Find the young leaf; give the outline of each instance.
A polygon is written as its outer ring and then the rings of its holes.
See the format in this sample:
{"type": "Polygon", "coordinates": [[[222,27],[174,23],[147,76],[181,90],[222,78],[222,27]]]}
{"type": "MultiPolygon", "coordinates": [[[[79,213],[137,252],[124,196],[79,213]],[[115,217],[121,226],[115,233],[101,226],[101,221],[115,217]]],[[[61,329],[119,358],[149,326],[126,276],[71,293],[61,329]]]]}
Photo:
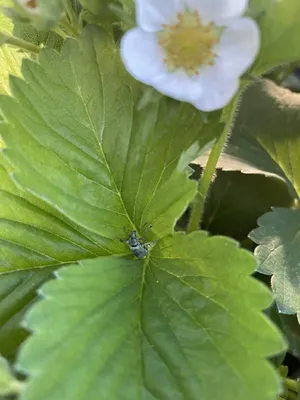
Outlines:
{"type": "Polygon", "coordinates": [[[139,95],[139,86],[126,74],[115,48],[106,34],[96,27],[87,27],[80,43],[72,39],[66,42],[61,55],[50,49],[42,52],[39,64],[29,61],[24,62],[22,71],[25,81],[14,78],[10,79],[14,98],[1,96],[0,104],[7,121],[0,129],[7,146],[4,152],[14,172],[13,179],[20,185],[50,205],[70,220],[89,231],[89,235],[98,234],[106,249],[113,253],[123,253],[128,250],[119,240],[124,237],[124,226],[130,231],[135,227],[139,230],[147,223],[152,223],[154,237],[161,237],[171,232],[175,222],[195,195],[196,184],[189,180],[187,166],[204,147],[218,135],[217,123],[203,124],[201,116],[191,105],[179,104],[171,108],[164,99],[138,112],[135,104],[139,95]]]}
{"type": "Polygon", "coordinates": [[[26,318],[27,326],[35,332],[22,349],[18,366],[31,377],[21,397],[22,400],[85,399],[93,400],[136,399],[189,400],[232,400],[233,395],[238,399],[273,400],[280,389],[279,380],[271,366],[264,357],[284,350],[284,345],[277,331],[260,311],[271,303],[270,292],[259,282],[249,276],[255,268],[255,262],[250,253],[239,249],[231,239],[219,237],[208,237],[204,231],[187,235],[181,233],[162,239],[153,249],[146,261],[120,259],[104,257],[82,262],[80,266],[73,266],[59,270],[57,280],[47,283],[42,290],[44,299],[33,307],[26,318]]]}
{"type": "Polygon", "coordinates": [[[300,257],[300,239],[299,235],[300,223],[300,210],[296,209],[274,208],[272,212],[268,213],[261,217],[258,221],[259,228],[256,229],[248,236],[255,242],[260,245],[254,250],[259,264],[258,269],[262,274],[272,275],[272,287],[279,311],[283,313],[290,314],[298,313],[299,319],[300,303],[300,279],[299,275],[300,257]]]}
{"type": "Polygon", "coordinates": [[[257,10],[261,10],[261,15],[258,19],[260,25],[261,35],[261,49],[253,68],[252,73],[260,75],[273,68],[279,65],[289,63],[295,61],[299,61],[300,47],[300,41],[298,40],[300,33],[300,26],[298,18],[300,11],[300,4],[299,0],[285,0],[281,1],[263,0],[254,0],[252,6],[255,10],[255,4],[257,4],[257,10]]]}
{"type": "Polygon", "coordinates": [[[21,383],[16,379],[14,377],[11,371],[7,362],[4,358],[0,356],[0,396],[8,396],[12,395],[17,394],[20,392],[21,387],[21,383]]]}
{"type": "Polygon", "coordinates": [[[15,271],[11,273],[3,274],[0,277],[0,354],[12,361],[19,346],[29,334],[20,326],[25,312],[33,302],[36,296],[36,291],[41,285],[43,283],[51,278],[52,274],[53,268],[41,268],[43,269],[38,269],[22,271],[15,271]]]}

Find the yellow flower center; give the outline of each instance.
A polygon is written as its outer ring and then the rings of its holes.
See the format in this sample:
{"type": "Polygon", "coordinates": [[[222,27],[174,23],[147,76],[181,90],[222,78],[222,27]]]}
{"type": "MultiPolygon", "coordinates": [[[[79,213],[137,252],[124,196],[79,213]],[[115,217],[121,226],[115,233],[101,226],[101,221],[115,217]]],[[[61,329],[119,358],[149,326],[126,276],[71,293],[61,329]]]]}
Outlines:
{"type": "Polygon", "coordinates": [[[220,41],[221,30],[212,22],[206,26],[202,24],[200,16],[197,11],[193,12],[186,11],[177,15],[177,22],[172,25],[162,25],[163,30],[158,33],[158,44],[164,49],[165,55],[164,61],[170,71],[174,71],[178,69],[183,69],[190,76],[199,74],[199,68],[202,66],[213,65],[216,55],[212,50],[214,46],[220,41]]]}
{"type": "Polygon", "coordinates": [[[26,2],[26,6],[29,8],[35,8],[37,7],[36,0],[29,0],[26,2]]]}

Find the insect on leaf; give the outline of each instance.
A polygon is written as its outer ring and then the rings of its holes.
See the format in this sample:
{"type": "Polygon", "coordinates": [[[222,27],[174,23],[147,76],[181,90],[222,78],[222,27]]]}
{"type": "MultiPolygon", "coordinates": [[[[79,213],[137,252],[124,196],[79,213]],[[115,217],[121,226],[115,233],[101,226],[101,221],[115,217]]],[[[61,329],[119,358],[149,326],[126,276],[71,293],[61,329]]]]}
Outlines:
{"type": "Polygon", "coordinates": [[[189,235],[179,234],[164,239],[152,250],[149,262],[102,257],[60,270],[58,274],[59,279],[46,284],[42,290],[45,299],[38,303],[29,313],[26,320],[29,328],[35,332],[22,349],[18,365],[31,376],[21,400],[80,399],[135,400],[145,399],[180,400],[198,400],[201,393],[201,400],[231,400],[234,393],[237,399],[273,400],[280,389],[279,380],[270,364],[262,357],[283,351],[285,347],[277,331],[260,311],[268,306],[272,300],[269,291],[259,282],[249,276],[255,268],[254,258],[248,252],[239,249],[231,239],[217,237],[209,238],[203,231],[189,235]]]}
{"type": "MultiPolygon", "coordinates": [[[[11,78],[11,89],[15,98],[0,96],[0,107],[8,123],[0,125],[0,131],[7,145],[4,154],[9,162],[13,178],[16,183],[47,204],[64,220],[68,220],[89,240],[95,242],[93,252],[99,255],[99,245],[103,254],[122,254],[129,250],[119,240],[124,237],[124,226],[129,232],[135,229],[139,232],[146,222],[152,224],[149,240],[155,239],[171,232],[176,221],[192,199],[196,189],[195,183],[188,179],[189,172],[187,166],[206,145],[212,142],[219,133],[217,121],[204,125],[200,115],[193,107],[185,104],[171,107],[165,99],[141,111],[137,110],[136,104],[140,95],[139,86],[126,73],[113,44],[105,32],[95,27],[90,27],[84,32],[81,43],[71,39],[66,42],[61,55],[50,49],[42,51],[38,64],[29,60],[23,63],[22,72],[25,80],[11,78]]],[[[61,253],[58,246],[50,246],[52,258],[62,259],[61,253]],[[59,252],[55,258],[55,248],[59,252]]],[[[69,255],[60,261],[72,261],[69,255]]],[[[77,259],[86,258],[79,255],[77,259]]]]}

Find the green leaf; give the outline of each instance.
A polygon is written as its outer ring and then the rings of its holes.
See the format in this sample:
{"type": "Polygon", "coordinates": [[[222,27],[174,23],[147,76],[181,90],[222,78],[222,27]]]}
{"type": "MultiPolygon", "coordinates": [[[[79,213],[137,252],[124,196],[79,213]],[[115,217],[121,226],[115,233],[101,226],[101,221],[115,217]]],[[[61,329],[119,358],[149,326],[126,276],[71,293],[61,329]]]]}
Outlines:
{"type": "Polygon", "coordinates": [[[24,58],[24,54],[19,52],[15,49],[7,45],[0,46],[0,94],[10,94],[9,81],[9,74],[13,75],[20,76],[20,70],[22,59],[24,58]]]}
{"type": "MultiPolygon", "coordinates": [[[[110,7],[112,5],[121,7],[121,3],[119,1],[103,0],[80,0],[80,2],[84,8],[94,16],[94,19],[96,15],[96,17],[95,21],[97,20],[103,22],[112,22],[118,19],[116,17],[115,15],[110,7]]],[[[90,19],[92,18],[91,16],[90,19]]]]}
{"type": "MultiPolygon", "coordinates": [[[[10,94],[8,79],[9,74],[12,74],[18,76],[20,75],[20,68],[21,64],[24,54],[17,51],[18,50],[7,45],[2,45],[0,48],[0,94],[10,94]]],[[[11,20],[1,12],[0,8],[0,33],[11,34],[13,29],[13,24],[11,20]]],[[[0,0],[0,7],[3,7],[11,5],[11,0],[0,0]]]]}
{"type": "Polygon", "coordinates": [[[29,194],[17,188],[10,179],[4,166],[3,160],[0,158],[3,165],[0,165],[0,241],[1,245],[0,256],[0,271],[7,271],[8,273],[0,275],[0,353],[12,360],[18,347],[29,334],[20,326],[25,311],[33,302],[36,290],[40,285],[51,277],[51,272],[59,266],[61,262],[51,260],[50,256],[47,252],[57,253],[59,258],[67,251],[73,260],[80,258],[91,258],[98,254],[106,254],[96,245],[94,240],[88,240],[84,232],[68,221],[63,219],[61,215],[41,201],[29,194]],[[53,263],[53,267],[38,269],[36,267],[44,266],[53,263]],[[26,267],[25,271],[14,270],[26,267]]]}
{"type": "Polygon", "coordinates": [[[289,347],[288,350],[291,354],[300,359],[300,326],[296,316],[292,315],[283,314],[279,312],[275,304],[269,310],[268,314],[273,321],[279,328],[285,336],[287,338],[289,347]]]}
{"type": "MultiPolygon", "coordinates": [[[[175,223],[194,196],[196,189],[195,182],[189,181],[187,165],[219,133],[217,120],[204,125],[200,114],[190,105],[180,104],[170,107],[168,101],[163,99],[139,112],[134,104],[139,98],[139,86],[126,72],[114,47],[105,32],[90,26],[84,33],[81,44],[72,39],[67,41],[60,55],[52,50],[44,50],[40,57],[40,65],[30,61],[23,62],[22,72],[25,80],[11,78],[11,87],[14,98],[0,96],[0,105],[7,121],[0,129],[7,146],[3,153],[7,158],[13,171],[13,179],[22,187],[57,210],[59,215],[83,229],[88,240],[97,240],[92,250],[95,255],[128,253],[127,246],[119,242],[124,236],[124,227],[129,231],[135,228],[140,231],[147,222],[153,225],[151,238],[161,237],[171,232],[175,223]]],[[[38,230],[30,236],[22,235],[25,247],[35,246],[40,258],[39,265],[78,260],[92,255],[77,246],[82,238],[72,239],[78,251],[68,250],[64,252],[57,245],[41,243],[38,230]]],[[[22,218],[29,220],[34,217],[39,225],[41,220],[33,211],[32,216],[22,211],[22,218]]],[[[32,267],[33,258],[31,254],[26,263],[28,268],[32,267]]],[[[11,226],[7,234],[15,235],[11,226]]],[[[6,260],[10,262],[11,253],[6,260]]]]}
{"type": "Polygon", "coordinates": [[[292,203],[292,199],[285,184],[280,180],[260,175],[248,174],[243,174],[236,171],[232,172],[219,171],[215,180],[208,199],[202,224],[203,229],[208,230],[214,234],[219,234],[231,237],[241,241],[246,240],[249,232],[257,226],[256,222],[259,217],[270,210],[271,206],[284,207],[289,207],[292,203]]]}
{"type": "Polygon", "coordinates": [[[53,48],[59,51],[63,44],[63,39],[58,35],[54,32],[50,31],[41,31],[37,29],[33,26],[29,24],[21,23],[15,24],[13,35],[19,37],[28,42],[30,42],[38,46],[42,45],[53,48]]]}
{"type": "Polygon", "coordinates": [[[7,33],[5,34],[9,34],[12,32],[13,28],[13,23],[11,19],[6,16],[3,12],[3,8],[4,10],[5,8],[13,5],[12,0],[0,0],[0,32],[7,33]]]}
{"type": "Polygon", "coordinates": [[[16,379],[14,377],[11,371],[7,362],[4,358],[0,356],[0,396],[4,396],[13,395],[19,393],[19,392],[21,388],[21,383],[16,379]]]}
{"type": "Polygon", "coordinates": [[[295,209],[274,208],[273,212],[265,214],[258,221],[259,228],[255,229],[249,236],[255,243],[259,244],[255,251],[255,254],[259,264],[258,271],[267,275],[272,275],[272,287],[279,311],[283,313],[290,314],[300,313],[300,278],[298,273],[300,264],[300,209],[295,209]]]}
{"type": "Polygon", "coordinates": [[[15,357],[15,354],[19,346],[24,340],[28,336],[28,332],[21,326],[25,311],[32,305],[36,295],[36,291],[45,281],[51,279],[53,268],[44,268],[42,269],[35,269],[23,271],[13,271],[15,272],[0,275],[0,354],[12,361],[15,357]]]}
{"type": "Polygon", "coordinates": [[[109,17],[112,11],[114,6],[119,6],[123,7],[126,12],[130,12],[134,7],[134,5],[133,0],[80,0],[80,2],[85,9],[89,11],[93,14],[98,16],[103,20],[104,20],[109,17]]]}
{"type": "Polygon", "coordinates": [[[300,3],[298,0],[264,1],[258,0],[251,3],[254,10],[257,3],[257,9],[261,10],[262,14],[259,20],[261,35],[261,49],[253,68],[252,72],[259,75],[279,65],[296,61],[299,61],[300,47],[300,41],[298,40],[300,33],[300,26],[298,18],[300,11],[300,3]]]}
{"type": "Polygon", "coordinates": [[[264,148],[279,167],[290,184],[291,188],[294,192],[294,197],[300,194],[300,159],[299,155],[300,139],[299,123],[300,115],[300,96],[276,85],[270,81],[266,80],[261,80],[256,84],[251,86],[245,93],[241,102],[240,111],[235,124],[236,135],[240,134],[244,138],[249,138],[252,143],[251,137],[258,141],[262,148],[264,148]]]}
{"type": "MultiPolygon", "coordinates": [[[[272,158],[253,135],[243,126],[239,124],[239,120],[237,116],[237,123],[233,125],[232,133],[225,148],[224,153],[221,157],[219,164],[219,168],[230,171],[231,170],[241,170],[246,173],[255,173],[262,174],[266,176],[270,176],[277,177],[284,180],[288,184],[286,176],[278,164],[272,158]]],[[[243,103],[241,103],[241,107],[243,107],[243,103]]],[[[294,190],[291,186],[292,192],[294,190]]]]}
{"type": "Polygon", "coordinates": [[[77,225],[69,221],[42,201],[19,189],[12,183],[6,169],[1,163],[0,157],[0,241],[1,245],[0,254],[0,272],[10,272],[17,269],[28,269],[53,265],[57,266],[76,261],[83,258],[89,258],[110,253],[101,246],[101,238],[91,234],[89,240],[84,229],[80,229],[77,225]]]}
{"type": "Polygon", "coordinates": [[[279,379],[268,361],[264,357],[284,350],[284,345],[277,331],[260,311],[271,303],[271,297],[267,288],[250,276],[255,267],[255,262],[250,253],[239,249],[231,239],[219,237],[208,237],[205,232],[195,232],[189,235],[181,233],[162,239],[153,249],[149,258],[144,261],[119,259],[106,257],[83,262],[78,266],[60,269],[57,280],[46,284],[42,290],[44,299],[33,307],[26,319],[27,325],[35,333],[22,348],[18,366],[31,377],[22,395],[21,400],[50,399],[98,399],[185,399],[206,400],[232,400],[233,395],[238,399],[273,400],[280,389],[279,379]]]}
{"type": "MultiPolygon", "coordinates": [[[[239,171],[245,174],[252,174],[263,175],[267,177],[277,178],[283,180],[280,176],[280,169],[276,163],[271,158],[265,150],[258,143],[255,138],[251,147],[249,138],[253,139],[248,136],[237,142],[236,140],[238,135],[234,135],[232,134],[226,144],[226,147],[218,160],[217,169],[225,171],[239,171]],[[261,149],[257,149],[259,145],[261,149]]],[[[205,154],[197,158],[193,163],[202,167],[206,166],[210,152],[210,151],[205,154]]]]}

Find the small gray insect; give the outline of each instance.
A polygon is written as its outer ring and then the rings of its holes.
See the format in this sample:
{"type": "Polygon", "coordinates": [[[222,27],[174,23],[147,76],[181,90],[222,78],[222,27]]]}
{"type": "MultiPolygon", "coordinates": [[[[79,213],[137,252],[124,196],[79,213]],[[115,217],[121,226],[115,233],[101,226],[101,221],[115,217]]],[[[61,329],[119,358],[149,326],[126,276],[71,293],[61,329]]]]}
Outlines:
{"type": "Polygon", "coordinates": [[[134,229],[134,231],[132,231],[128,239],[124,241],[124,240],[121,239],[121,241],[126,243],[133,254],[139,259],[144,259],[147,255],[149,252],[150,247],[154,247],[152,246],[157,243],[157,240],[153,242],[148,243],[144,243],[140,240],[142,239],[137,238],[137,233],[134,229]]]}

